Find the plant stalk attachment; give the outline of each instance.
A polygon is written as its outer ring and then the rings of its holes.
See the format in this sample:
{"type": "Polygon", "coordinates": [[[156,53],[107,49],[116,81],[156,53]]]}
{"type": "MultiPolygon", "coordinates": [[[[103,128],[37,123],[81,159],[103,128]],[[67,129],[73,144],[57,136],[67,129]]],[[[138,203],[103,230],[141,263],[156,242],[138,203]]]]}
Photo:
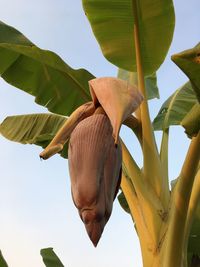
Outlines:
{"type": "Polygon", "coordinates": [[[185,238],[184,239],[185,234],[185,230],[187,217],[187,213],[192,189],[194,180],[199,162],[200,158],[200,131],[197,136],[193,137],[186,156],[179,178],[173,196],[172,206],[170,216],[169,228],[167,233],[167,237],[165,246],[165,252],[164,263],[163,267],[172,267],[183,266],[184,256],[183,254],[185,238]]]}
{"type": "Polygon", "coordinates": [[[139,8],[137,0],[132,0],[132,4],[134,19],[134,40],[135,46],[136,60],[138,79],[138,86],[144,96],[144,100],[140,106],[141,112],[142,131],[143,137],[143,144],[144,166],[144,176],[145,180],[149,182],[159,198],[160,198],[166,209],[169,202],[166,199],[165,193],[162,187],[162,171],[158,152],[153,131],[153,129],[150,118],[147,100],[147,96],[145,86],[143,66],[142,61],[141,46],[139,30],[139,8]]]}
{"type": "Polygon", "coordinates": [[[123,192],[125,196],[134,222],[135,222],[137,231],[142,249],[143,263],[144,267],[148,266],[149,262],[153,262],[153,254],[149,249],[149,245],[151,245],[152,240],[151,240],[144,216],[141,209],[140,203],[138,200],[137,195],[134,188],[130,178],[125,170],[123,170],[122,176],[121,187],[123,192]]]}
{"type": "Polygon", "coordinates": [[[197,208],[200,202],[200,167],[195,177],[194,183],[192,189],[191,195],[189,203],[189,207],[188,209],[186,223],[184,235],[184,240],[185,238],[184,245],[184,266],[187,266],[187,258],[188,240],[192,224],[197,211],[197,208]]]}
{"type": "Polygon", "coordinates": [[[169,182],[168,165],[168,152],[169,134],[169,128],[167,128],[163,130],[161,145],[160,154],[160,161],[161,159],[163,178],[162,176],[163,187],[165,191],[166,200],[164,201],[166,202],[170,199],[169,182]]]}
{"type": "MultiPolygon", "coordinates": [[[[149,250],[153,253],[156,249],[158,245],[161,226],[162,223],[165,219],[165,211],[161,202],[149,184],[145,182],[144,176],[137,165],[126,147],[122,141],[121,142],[122,148],[123,168],[129,176],[136,193],[143,215],[145,223],[151,238],[151,244],[149,244],[149,250]]],[[[133,199],[135,198],[133,195],[133,199]]]]}

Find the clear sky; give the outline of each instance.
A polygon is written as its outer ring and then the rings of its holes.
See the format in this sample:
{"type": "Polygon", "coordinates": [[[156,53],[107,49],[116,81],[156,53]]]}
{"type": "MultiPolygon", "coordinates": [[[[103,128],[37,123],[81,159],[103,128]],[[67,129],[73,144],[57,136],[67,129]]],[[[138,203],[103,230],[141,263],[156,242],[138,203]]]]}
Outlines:
{"type": "MultiPolygon", "coordinates": [[[[120,207],[117,201],[115,201],[113,212],[97,248],[93,247],[87,236],[85,229],[72,202],[71,197],[67,161],[57,156],[42,162],[38,159],[41,148],[33,146],[16,144],[0,137],[0,247],[10,267],[44,267],[39,254],[40,249],[46,247],[53,247],[55,251],[60,257],[65,266],[74,267],[133,267],[142,267],[138,240],[131,219],[120,207]]],[[[57,52],[73,69],[83,67],[98,77],[105,76],[116,76],[117,71],[116,67],[106,61],[102,55],[82,9],[81,0],[58,0],[54,1],[44,0],[0,0],[0,20],[15,27],[22,32],[33,42],[42,48],[57,52]]],[[[170,55],[196,45],[200,40],[200,23],[199,19],[200,1],[196,0],[185,1],[175,0],[176,20],[176,28],[173,42],[166,60],[158,72],[158,83],[160,90],[161,100],[152,100],[150,106],[153,118],[157,113],[162,102],[188,79],[170,60],[170,55]]],[[[8,115],[31,113],[47,112],[46,109],[34,103],[33,97],[7,84],[0,78],[0,122],[8,115]]],[[[174,126],[171,131],[170,146],[170,177],[175,179],[178,174],[188,145],[183,129],[174,126]]],[[[131,140],[132,136],[130,132],[123,129],[122,135],[136,159],[140,164],[141,158],[137,144],[131,140]]],[[[157,134],[159,144],[160,134],[157,134]]]]}

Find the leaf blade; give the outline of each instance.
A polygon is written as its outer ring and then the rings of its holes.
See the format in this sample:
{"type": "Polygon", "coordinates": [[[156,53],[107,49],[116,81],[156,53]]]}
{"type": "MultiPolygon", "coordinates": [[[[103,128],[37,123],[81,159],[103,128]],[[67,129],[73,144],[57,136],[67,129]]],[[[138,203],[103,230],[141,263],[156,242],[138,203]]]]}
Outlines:
{"type": "Polygon", "coordinates": [[[5,259],[4,259],[2,254],[0,250],[0,267],[8,267],[7,263],[6,263],[5,259]]]}
{"type": "Polygon", "coordinates": [[[179,125],[183,119],[186,115],[197,102],[197,100],[193,90],[190,82],[188,82],[185,84],[177,90],[165,101],[153,122],[154,128],[154,130],[163,130],[168,129],[170,125],[179,125]]]}
{"type": "Polygon", "coordinates": [[[2,78],[9,83],[30,94],[36,97],[35,102],[46,107],[47,107],[49,111],[64,115],[68,115],[79,106],[87,101],[91,100],[88,83],[89,80],[95,78],[92,74],[83,69],[74,70],[62,60],[59,56],[52,52],[47,50],[43,50],[39,48],[30,41],[22,34],[18,31],[10,26],[0,22],[0,58],[2,59],[0,63],[0,73],[2,78]]]}
{"type": "MultiPolygon", "coordinates": [[[[134,17],[132,10],[133,9],[131,0],[110,1],[102,0],[83,0],[83,6],[86,14],[92,27],[93,32],[97,39],[104,55],[110,62],[123,69],[135,72],[136,68],[135,50],[133,38],[134,17]]],[[[161,64],[165,57],[172,39],[174,28],[174,10],[172,0],[159,1],[161,0],[147,1],[143,0],[138,2],[139,8],[138,7],[139,19],[139,29],[141,40],[142,54],[142,58],[145,74],[152,74],[161,64]],[[164,30],[166,27],[167,31],[164,30]]]]}
{"type": "Polygon", "coordinates": [[[171,57],[173,62],[187,75],[190,80],[192,84],[198,100],[200,103],[200,74],[199,76],[200,70],[200,43],[194,47],[194,48],[186,50],[180,53],[176,54],[171,57]]]}
{"type": "MultiPolygon", "coordinates": [[[[17,142],[23,144],[34,144],[41,147],[45,148],[50,142],[53,138],[57,132],[62,126],[66,120],[66,117],[60,115],[52,114],[47,114],[32,114],[12,116],[6,118],[0,125],[0,133],[6,138],[12,141],[17,142]]],[[[61,154],[62,157],[67,158],[67,148],[68,144],[66,144],[61,154]]]]}
{"type": "Polygon", "coordinates": [[[46,249],[41,249],[40,253],[43,259],[43,261],[46,267],[64,267],[64,266],[58,257],[53,250],[53,248],[44,248],[46,249]]]}
{"type": "Polygon", "coordinates": [[[118,200],[118,201],[123,210],[127,212],[129,214],[131,214],[130,209],[128,205],[127,201],[123,192],[122,192],[117,196],[118,200]]]}
{"type": "MultiPolygon", "coordinates": [[[[147,99],[150,100],[156,98],[160,98],[159,94],[159,90],[157,86],[157,78],[156,73],[154,73],[150,75],[145,77],[145,86],[147,94],[147,99]]],[[[119,69],[118,72],[118,78],[122,79],[129,82],[129,83],[133,85],[137,85],[138,84],[137,77],[137,73],[131,72],[125,71],[127,70],[119,69]]]]}
{"type": "Polygon", "coordinates": [[[189,112],[183,119],[181,122],[181,124],[185,129],[186,134],[190,137],[196,136],[197,134],[200,130],[200,107],[199,103],[196,103],[189,112]]]}

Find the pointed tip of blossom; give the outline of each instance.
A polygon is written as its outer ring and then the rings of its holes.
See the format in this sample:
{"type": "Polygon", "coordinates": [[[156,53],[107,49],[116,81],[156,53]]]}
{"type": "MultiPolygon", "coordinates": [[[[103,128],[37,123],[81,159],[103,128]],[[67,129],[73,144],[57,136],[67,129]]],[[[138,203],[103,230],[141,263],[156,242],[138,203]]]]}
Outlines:
{"type": "Polygon", "coordinates": [[[103,227],[102,227],[101,223],[97,222],[92,222],[90,223],[85,225],[88,235],[94,246],[95,247],[97,247],[97,245],[101,237],[103,231],[103,227]]]}

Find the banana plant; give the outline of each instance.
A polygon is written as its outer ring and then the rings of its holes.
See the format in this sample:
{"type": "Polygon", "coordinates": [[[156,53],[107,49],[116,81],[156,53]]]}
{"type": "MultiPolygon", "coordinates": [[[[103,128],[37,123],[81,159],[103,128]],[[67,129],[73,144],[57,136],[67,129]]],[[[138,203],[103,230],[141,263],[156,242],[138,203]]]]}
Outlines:
{"type": "Polygon", "coordinates": [[[172,60],[188,77],[189,81],[175,91],[163,104],[154,121],[150,120],[149,100],[160,95],[156,83],[156,72],[165,59],[173,37],[175,22],[173,0],[121,0],[117,1],[91,0],[82,0],[83,8],[104,56],[108,60],[119,68],[118,77],[101,77],[97,78],[86,70],[74,70],[55,53],[40,49],[17,30],[6,24],[0,22],[0,74],[5,81],[34,96],[37,103],[46,107],[52,114],[32,114],[7,117],[0,125],[0,133],[9,140],[25,144],[34,144],[43,147],[40,157],[45,160],[57,153],[68,159],[69,165],[73,201],[85,226],[90,239],[96,247],[110,216],[114,201],[120,188],[122,192],[118,197],[121,206],[131,215],[140,243],[144,267],[197,267],[200,261],[200,110],[200,45],[172,56],[172,60]],[[168,146],[171,125],[182,125],[191,141],[178,177],[170,187],[168,169],[168,146]],[[119,135],[122,123],[130,128],[140,144],[143,157],[143,165],[141,169],[119,135]],[[162,131],[162,141],[159,148],[156,142],[155,131],[162,131]]]}
{"type": "MultiPolygon", "coordinates": [[[[43,248],[45,249],[41,249],[40,253],[42,257],[44,263],[46,267],[64,267],[64,266],[58,257],[55,253],[52,248],[43,248]]],[[[8,265],[3,256],[0,250],[0,267],[8,267],[8,265]]]]}

